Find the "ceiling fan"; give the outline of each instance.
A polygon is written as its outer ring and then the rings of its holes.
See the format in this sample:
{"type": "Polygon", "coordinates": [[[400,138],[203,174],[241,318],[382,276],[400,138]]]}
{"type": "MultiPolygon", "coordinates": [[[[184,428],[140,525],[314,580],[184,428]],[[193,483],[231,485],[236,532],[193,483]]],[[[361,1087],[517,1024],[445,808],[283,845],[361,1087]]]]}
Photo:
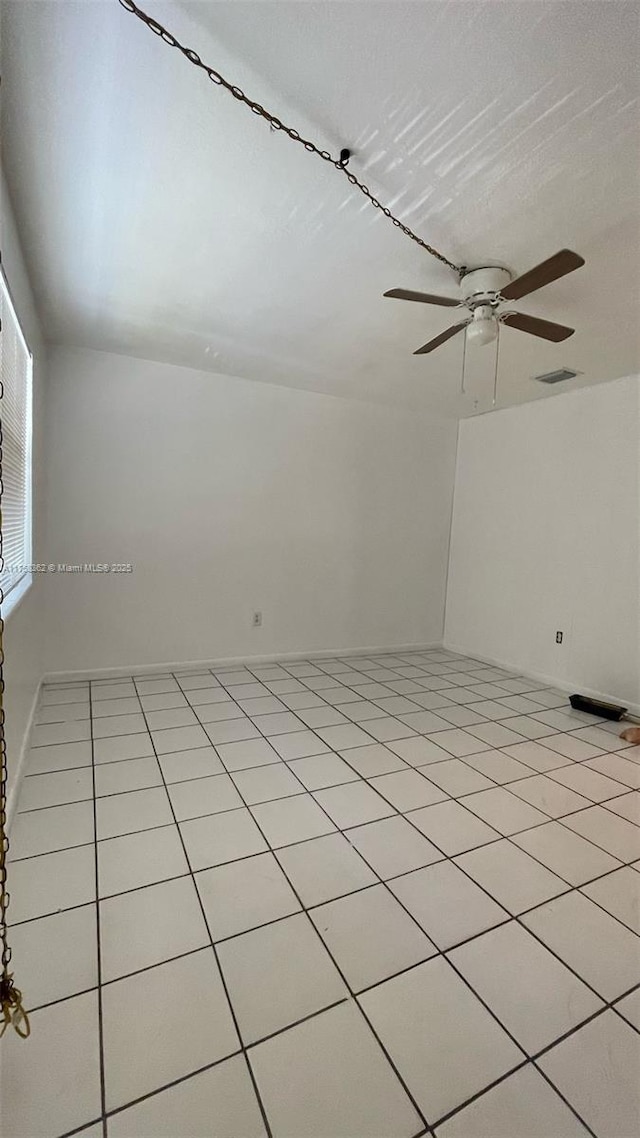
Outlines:
{"type": "Polygon", "coordinates": [[[486,344],[496,339],[499,323],[553,342],[560,342],[571,336],[575,330],[563,325],[518,312],[500,310],[504,302],[517,300],[547,285],[584,265],[584,259],[571,250],[564,249],[514,280],[508,269],[490,265],[463,272],[460,281],[461,300],[399,288],[386,291],[383,296],[448,307],[465,308],[469,314],[466,319],[453,325],[418,349],[414,354],[427,354],[466,328],[467,342],[486,344]]]}

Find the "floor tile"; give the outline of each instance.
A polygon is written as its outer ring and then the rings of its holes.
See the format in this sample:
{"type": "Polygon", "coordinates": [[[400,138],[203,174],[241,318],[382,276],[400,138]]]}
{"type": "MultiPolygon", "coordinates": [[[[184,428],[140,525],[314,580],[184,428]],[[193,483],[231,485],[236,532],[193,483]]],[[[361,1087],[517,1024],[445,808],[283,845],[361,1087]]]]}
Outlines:
{"type": "Polygon", "coordinates": [[[402,903],[412,914],[439,949],[445,950],[497,925],[509,919],[509,914],[504,910],[450,861],[443,861],[405,875],[389,883],[389,887],[402,903]]]}
{"type": "Polygon", "coordinates": [[[316,790],[359,780],[359,775],[345,762],[338,756],[332,753],[328,753],[295,760],[288,764],[289,768],[308,790],[316,790]]]}
{"type": "Polygon", "coordinates": [[[494,783],[501,785],[522,778],[529,777],[532,773],[531,768],[499,750],[493,750],[466,757],[463,763],[484,775],[494,783]]]}
{"type": "Polygon", "coordinates": [[[294,797],[252,806],[252,813],[273,849],[318,836],[334,831],[336,827],[308,793],[294,797]]]}
{"type": "Polygon", "coordinates": [[[349,829],[347,835],[349,841],[382,879],[386,880],[442,859],[442,853],[434,846],[405,819],[397,815],[386,819],[349,829]]]}
{"type": "Polygon", "coordinates": [[[620,739],[617,732],[613,734],[597,726],[587,726],[574,731],[574,737],[582,740],[605,752],[618,751],[622,751],[629,745],[626,740],[620,739]]]}
{"type": "Polygon", "coordinates": [[[95,788],[97,797],[139,790],[162,785],[162,775],[157,760],[153,757],[97,765],[95,769],[95,788]]]}
{"type": "Polygon", "coordinates": [[[580,794],[544,775],[534,775],[533,777],[520,780],[504,787],[504,790],[514,794],[547,815],[554,818],[563,816],[587,807],[591,802],[580,794]]]}
{"type": "Polygon", "coordinates": [[[317,905],[373,884],[378,879],[342,834],[330,834],[278,850],[276,856],[306,907],[317,905]]]}
{"type": "Polygon", "coordinates": [[[410,821],[448,857],[497,840],[499,835],[493,828],[486,824],[463,806],[453,801],[448,801],[410,813],[410,821]]]}
{"type": "Polygon", "coordinates": [[[247,734],[246,730],[248,727],[248,737],[255,737],[255,733],[251,731],[251,722],[237,704],[230,700],[224,701],[220,701],[197,705],[194,709],[197,721],[206,726],[210,724],[225,723],[224,727],[214,730],[214,734],[222,735],[221,741],[231,741],[227,738],[230,732],[233,738],[242,737],[247,734]]]}
{"type": "Polygon", "coordinates": [[[92,703],[91,714],[94,719],[102,718],[106,716],[136,713],[141,712],[141,704],[139,699],[133,696],[108,700],[92,703]]]}
{"type": "Polygon", "coordinates": [[[43,746],[69,743],[89,740],[91,736],[91,726],[89,720],[80,720],[33,727],[30,738],[31,748],[38,748],[43,746]]]}
{"type": "Polygon", "coordinates": [[[100,901],[100,932],[103,983],[209,945],[209,937],[193,882],[190,876],[159,883],[100,901]]]}
{"type": "Polygon", "coordinates": [[[211,1132],[211,1120],[215,1118],[216,1138],[266,1138],[266,1132],[245,1059],[238,1055],[223,1061],[212,1068],[195,1075],[110,1117],[108,1125],[109,1138],[173,1138],[177,1135],[204,1135],[211,1132]]]}
{"type": "Polygon", "coordinates": [[[640,1036],[612,1011],[607,1011],[553,1048],[540,1059],[540,1067],[558,1089],[572,1104],[588,1126],[602,1138],[624,1138],[637,1134],[640,1129],[640,1082],[638,1078],[640,1067],[640,1036]]]}
{"type": "Polygon", "coordinates": [[[170,825],[174,820],[166,790],[163,786],[110,796],[98,799],[96,803],[96,823],[98,840],[116,837],[123,834],[128,834],[157,827],[170,825]]]}
{"type": "Polygon", "coordinates": [[[349,703],[341,704],[344,710],[345,715],[354,722],[365,722],[373,719],[386,717],[386,713],[383,709],[372,703],[367,701],[360,701],[349,703]]]}
{"type": "Polygon", "coordinates": [[[511,913],[515,915],[567,891],[567,884],[508,840],[502,840],[457,857],[455,862],[492,896],[511,913]]]}
{"type": "Polygon", "coordinates": [[[421,1131],[422,1122],[357,1007],[352,1003],[345,1003],[319,1015],[251,1049],[248,1055],[275,1138],[327,1138],[345,1134],[352,1138],[372,1138],[383,1135],[395,1138],[412,1138],[421,1131]],[[286,1084],[289,1094],[281,1094],[286,1084]]]}
{"type": "Polygon", "coordinates": [[[583,892],[640,936],[640,884],[638,880],[640,874],[630,867],[624,867],[606,876],[583,887],[583,892]]]}
{"type": "Polygon", "coordinates": [[[587,1138],[588,1132],[565,1103],[533,1066],[526,1066],[511,1075],[438,1127],[435,1133],[437,1138],[544,1138],[587,1138]]]}
{"type": "Polygon", "coordinates": [[[363,777],[369,778],[395,771],[406,769],[406,763],[388,748],[379,743],[373,743],[368,746],[350,749],[344,752],[349,765],[363,777]]]}
{"type": "Polygon", "coordinates": [[[169,728],[176,728],[194,725],[197,725],[198,721],[194,712],[188,707],[181,708],[152,711],[146,713],[146,717],[149,728],[153,731],[169,728]]]}
{"type": "Polygon", "coordinates": [[[299,719],[309,727],[315,729],[322,727],[336,725],[348,722],[343,713],[332,707],[328,706],[323,707],[313,707],[305,709],[301,709],[298,713],[299,719]]]}
{"type": "Polygon", "coordinates": [[[152,731],[151,733],[155,749],[158,755],[209,745],[209,739],[202,726],[198,725],[152,731]]]}
{"type": "Polygon", "coordinates": [[[478,710],[476,710],[477,705],[473,704],[465,706],[457,706],[449,702],[449,706],[440,708],[438,714],[449,724],[459,727],[466,727],[476,724],[486,722],[486,717],[478,710]]]}
{"type": "Polygon", "coordinates": [[[450,959],[508,1030],[529,1054],[534,1054],[583,1021],[604,1005],[582,982],[521,926],[513,921],[486,933],[451,952],[450,959]]]}
{"type": "Polygon", "coordinates": [[[569,765],[571,761],[566,757],[538,742],[531,741],[525,743],[521,743],[504,748],[505,753],[541,773],[569,765]]]}
{"type": "Polygon", "coordinates": [[[325,743],[334,749],[339,750],[371,744],[371,737],[355,724],[347,724],[327,727],[318,728],[317,732],[325,743]]]}
{"type": "Polygon", "coordinates": [[[545,747],[556,751],[560,754],[575,761],[582,761],[597,756],[602,750],[602,748],[597,748],[571,735],[564,733],[545,737],[544,742],[545,747]]]}
{"type": "Polygon", "coordinates": [[[123,680],[119,681],[101,682],[92,683],[92,703],[97,704],[115,699],[126,698],[136,695],[136,687],[131,680],[123,680]]]}
{"type": "Polygon", "coordinates": [[[300,913],[223,942],[218,947],[220,964],[244,1043],[250,1044],[346,997],[348,993],[344,983],[306,915],[300,913]]]}
{"type": "Polygon", "coordinates": [[[291,712],[286,711],[282,712],[255,716],[253,721],[261,733],[266,736],[278,735],[290,732],[302,731],[304,728],[304,723],[295,715],[291,712]]]}
{"type": "Polygon", "coordinates": [[[209,777],[175,783],[168,788],[168,793],[176,818],[179,822],[239,808],[245,805],[229,774],[220,774],[209,777]]]}
{"type": "Polygon", "coordinates": [[[477,738],[487,743],[492,747],[499,747],[516,744],[522,740],[522,735],[512,728],[504,723],[488,722],[489,723],[474,725],[469,727],[468,732],[477,738]]]}
{"type": "Polygon", "coordinates": [[[390,741],[387,748],[398,756],[405,762],[412,766],[417,767],[451,759],[449,752],[438,746],[433,740],[423,738],[418,735],[411,738],[390,741]]]}
{"type": "Polygon", "coordinates": [[[98,1026],[98,1000],[96,992],[89,992],[35,1012],[31,1018],[31,1035],[27,1044],[10,1031],[3,1041],[3,1083],[2,1104],[3,1130],[11,1138],[50,1138],[54,1135],[61,1135],[99,1117],[101,1113],[98,1026]]]}
{"type": "Polygon", "coordinates": [[[640,792],[636,791],[627,792],[618,797],[606,800],[603,804],[606,809],[640,826],[640,792]]]}
{"type": "Polygon", "coordinates": [[[144,716],[140,713],[94,719],[92,724],[93,738],[97,739],[128,735],[148,731],[144,716]]]}
{"type": "Polygon", "coordinates": [[[434,955],[436,950],[433,944],[383,884],[374,886],[312,909],[309,914],[317,929],[353,991],[358,992],[434,955]]]}
{"type": "Polygon", "coordinates": [[[11,828],[10,835],[9,861],[17,860],[94,842],[94,821],[93,802],[85,801],[15,815],[11,828]]]}
{"type": "Polygon", "coordinates": [[[553,780],[573,790],[593,802],[601,802],[614,798],[624,792],[626,788],[621,786],[619,782],[600,773],[584,764],[575,763],[570,766],[563,767],[552,773],[553,780]]]}
{"type": "Polygon", "coordinates": [[[239,704],[247,715],[253,715],[268,714],[286,710],[285,706],[276,696],[267,695],[262,697],[244,699],[240,697],[238,700],[239,704]]]}
{"type": "Polygon", "coordinates": [[[492,745],[481,740],[461,729],[452,729],[447,731],[440,731],[430,737],[432,741],[455,757],[461,757],[487,750],[492,749],[492,745]]]}
{"type": "Polygon", "coordinates": [[[276,736],[270,738],[270,743],[282,758],[286,760],[291,760],[329,752],[330,747],[311,731],[298,731],[276,736]]]}
{"type": "Polygon", "coordinates": [[[640,943],[635,935],[588,898],[575,891],[547,903],[524,916],[523,923],[606,1001],[611,1001],[640,982],[640,943]]]}
{"type": "Polygon", "coordinates": [[[422,775],[419,771],[410,769],[376,777],[369,782],[371,786],[400,812],[415,809],[445,800],[448,796],[440,787],[422,775]]]}
{"type": "Polygon", "coordinates": [[[209,746],[160,756],[158,761],[165,780],[169,784],[216,775],[224,772],[225,770],[213,747],[209,746]]]}
{"type": "Polygon", "coordinates": [[[597,757],[588,762],[587,766],[591,769],[607,776],[630,788],[640,788],[640,764],[632,762],[626,759],[624,754],[608,754],[597,757]]]}
{"type": "Polygon", "coordinates": [[[30,749],[28,754],[25,775],[38,775],[84,767],[90,767],[92,762],[92,753],[91,742],[84,742],[68,743],[30,749]]]}
{"type": "Polygon", "coordinates": [[[616,1008],[619,1013],[640,1032],[640,989],[636,989],[635,991],[616,1003],[616,1008]]]}
{"type": "Polygon", "coordinates": [[[365,723],[368,734],[380,742],[389,743],[397,740],[415,736],[415,730],[411,728],[397,719],[392,717],[386,717],[378,719],[369,720],[365,723]]]}
{"type": "Polygon", "coordinates": [[[11,879],[11,897],[9,919],[12,924],[95,901],[95,853],[93,844],[75,848],[47,854],[12,863],[10,871],[11,879]]]}
{"type": "Polygon", "coordinates": [[[392,806],[365,782],[359,781],[329,788],[315,792],[313,796],[340,829],[379,819],[395,812],[392,806]]]}
{"type": "Polygon", "coordinates": [[[428,771],[424,769],[423,774],[450,795],[456,797],[489,788],[493,788],[495,784],[483,775],[461,760],[454,758],[441,763],[431,764],[428,771]]]}
{"type": "MultiPolygon", "coordinates": [[[[140,697],[140,704],[145,712],[170,709],[189,706],[186,697],[180,693],[165,693],[167,694],[149,695],[140,697]]],[[[94,702],[94,710],[97,705],[94,702]]]]}
{"type": "Polygon", "coordinates": [[[265,851],[268,847],[249,811],[244,808],[186,821],[179,824],[192,870],[196,871],[265,851]]]}
{"type": "Polygon", "coordinates": [[[252,738],[247,740],[217,744],[216,749],[224,765],[228,771],[235,771],[281,761],[279,756],[264,738],[252,738]]]}
{"type": "MultiPolygon", "coordinates": [[[[494,787],[494,788],[464,797],[462,804],[501,833],[506,835],[516,833],[533,826],[543,823],[548,820],[548,816],[524,801],[505,787],[494,787]]],[[[516,782],[513,788],[520,787],[521,783],[516,782]]]]}
{"type": "Polygon", "coordinates": [[[193,690],[186,693],[186,697],[189,705],[198,710],[210,705],[223,704],[231,704],[235,706],[224,688],[208,688],[206,689],[193,690]]]}
{"type": "Polygon", "coordinates": [[[282,695],[280,701],[292,710],[296,711],[302,709],[306,709],[326,706],[325,701],[319,696],[312,692],[295,692],[290,694],[282,695]]]}
{"type": "Polygon", "coordinates": [[[251,805],[276,799],[304,793],[305,788],[289,769],[285,763],[274,763],[262,767],[236,772],[231,776],[246,805],[251,805]]]}
{"type": "Polygon", "coordinates": [[[19,969],[19,982],[25,998],[27,1011],[98,986],[96,912],[94,904],[65,911],[14,926],[10,935],[13,957],[19,969]]]}
{"type": "Polygon", "coordinates": [[[612,870],[620,865],[619,861],[584,838],[556,822],[550,822],[545,825],[514,835],[511,840],[522,849],[573,886],[580,885],[612,870]]]}
{"type": "Polygon", "coordinates": [[[640,829],[630,822],[613,814],[600,806],[593,806],[588,809],[564,818],[562,824],[583,836],[625,863],[640,858],[640,829]]]}
{"type": "Polygon", "coordinates": [[[146,732],[111,738],[94,740],[94,759],[96,764],[105,762],[120,761],[150,756],[154,756],[154,750],[150,735],[146,732]]]}
{"type": "Polygon", "coordinates": [[[102,1012],[107,1110],[111,1110],[238,1050],[238,1040],[212,948],[207,948],[104,986],[102,1012]],[[127,1031],[127,1047],[122,1046],[123,1023],[127,1031]],[[175,993],[177,998],[167,998],[167,993],[175,993]]]}
{"type": "Polygon", "coordinates": [[[233,936],[299,911],[301,907],[273,854],[263,853],[200,872],[196,876],[197,887],[205,910],[212,938],[216,941],[233,936]]]}
{"type": "Polygon", "coordinates": [[[401,720],[408,726],[420,733],[424,733],[435,732],[441,730],[447,730],[450,725],[448,721],[440,716],[431,711],[425,710],[420,710],[409,713],[402,713],[401,720]]]}
{"type": "Polygon", "coordinates": [[[161,828],[109,839],[98,844],[98,870],[99,896],[104,897],[188,873],[188,867],[176,827],[173,825],[161,828]]]}
{"type": "Polygon", "coordinates": [[[90,799],[93,797],[93,779],[92,770],[89,766],[50,774],[33,775],[23,779],[19,794],[18,811],[22,812],[90,799]]]}
{"type": "Polygon", "coordinates": [[[522,1061],[523,1055],[446,961],[441,957],[429,961],[369,991],[359,998],[364,1011],[425,1115],[431,1122],[437,1120],[522,1061]]]}

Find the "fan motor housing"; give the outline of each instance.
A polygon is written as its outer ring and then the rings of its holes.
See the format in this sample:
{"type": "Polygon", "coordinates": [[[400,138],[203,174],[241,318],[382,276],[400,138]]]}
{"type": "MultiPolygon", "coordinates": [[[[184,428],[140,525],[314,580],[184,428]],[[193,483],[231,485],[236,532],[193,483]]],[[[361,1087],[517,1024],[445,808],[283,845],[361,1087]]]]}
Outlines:
{"type": "Polygon", "coordinates": [[[472,309],[480,305],[492,304],[494,307],[497,302],[496,298],[500,292],[512,279],[512,275],[510,271],[502,267],[496,266],[484,266],[465,273],[460,282],[460,289],[463,302],[472,309]]]}

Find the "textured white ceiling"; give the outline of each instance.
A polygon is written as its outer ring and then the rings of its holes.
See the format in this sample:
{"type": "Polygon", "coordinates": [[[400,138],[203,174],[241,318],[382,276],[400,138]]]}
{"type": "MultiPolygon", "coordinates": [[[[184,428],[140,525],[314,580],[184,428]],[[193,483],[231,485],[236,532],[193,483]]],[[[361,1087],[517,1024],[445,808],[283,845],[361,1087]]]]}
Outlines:
{"type": "MultiPolygon", "coordinates": [[[[494,346],[467,350],[467,396],[459,394],[462,336],[430,356],[414,357],[412,351],[454,321],[446,310],[382,299],[385,289],[400,286],[455,294],[456,279],[380,217],[338,173],[290,142],[218,89],[112,0],[5,1],[2,6],[4,165],[49,337],[294,387],[404,404],[457,417],[491,406],[494,346]]],[[[273,112],[335,153],[346,144],[355,152],[351,167],[418,232],[457,262],[472,265],[495,259],[520,273],[566,245],[586,257],[586,267],[517,304],[516,308],[576,326],[573,339],[556,346],[505,328],[501,336],[499,398],[501,405],[547,395],[529,376],[567,364],[585,373],[573,386],[640,371],[638,320],[640,260],[639,5],[615,0],[458,0],[330,2],[147,2],[147,10],[273,112]]]]}

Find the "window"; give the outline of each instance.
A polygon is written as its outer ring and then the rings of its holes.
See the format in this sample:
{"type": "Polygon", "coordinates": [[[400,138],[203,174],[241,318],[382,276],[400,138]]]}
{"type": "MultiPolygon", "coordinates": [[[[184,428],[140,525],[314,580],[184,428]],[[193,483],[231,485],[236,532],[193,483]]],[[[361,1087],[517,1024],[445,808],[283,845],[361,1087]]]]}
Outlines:
{"type": "Polygon", "coordinates": [[[0,379],[2,386],[2,397],[0,401],[0,419],[2,427],[2,472],[3,476],[2,513],[2,530],[4,567],[0,573],[0,585],[4,594],[3,617],[7,616],[27,590],[31,582],[31,489],[32,381],[32,358],[24,338],[4,277],[0,271],[0,379]]]}

